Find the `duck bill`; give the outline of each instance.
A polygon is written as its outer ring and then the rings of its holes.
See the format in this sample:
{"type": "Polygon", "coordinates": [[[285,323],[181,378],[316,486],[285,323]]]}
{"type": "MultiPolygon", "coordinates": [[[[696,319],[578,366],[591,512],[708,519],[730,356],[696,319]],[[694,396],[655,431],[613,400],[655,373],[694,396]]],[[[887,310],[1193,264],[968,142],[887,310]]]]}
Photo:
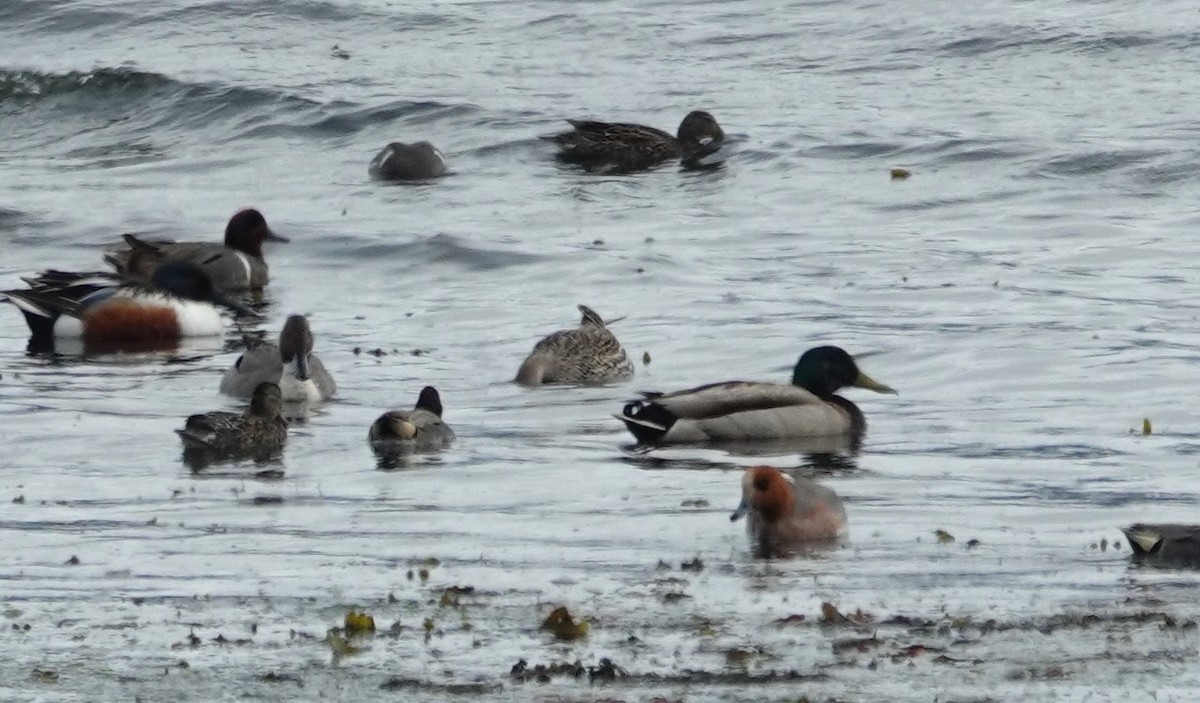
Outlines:
{"type": "Polygon", "coordinates": [[[898,394],[896,390],[886,385],[876,381],[864,373],[860,371],[852,385],[874,391],[879,393],[898,394]]]}
{"type": "Polygon", "coordinates": [[[310,367],[306,354],[299,354],[295,357],[294,364],[294,371],[296,378],[302,381],[307,381],[310,377],[310,367]]]}
{"type": "Polygon", "coordinates": [[[730,516],[730,521],[736,521],[745,516],[749,510],[749,503],[744,497],[735,510],[730,516]]]}
{"type": "Polygon", "coordinates": [[[276,233],[272,230],[268,228],[266,237],[265,238],[266,241],[273,241],[277,242],[290,243],[290,238],[280,235],[276,233]]]}

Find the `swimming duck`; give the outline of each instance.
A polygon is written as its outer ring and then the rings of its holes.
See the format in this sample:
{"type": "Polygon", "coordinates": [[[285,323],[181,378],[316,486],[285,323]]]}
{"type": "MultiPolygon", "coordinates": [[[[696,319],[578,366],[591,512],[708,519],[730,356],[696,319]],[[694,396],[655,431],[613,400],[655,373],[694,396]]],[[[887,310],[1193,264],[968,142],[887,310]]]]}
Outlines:
{"type": "Polygon", "coordinates": [[[279,384],[285,402],[320,402],[336,394],[336,383],[321,361],[313,352],[313,336],[306,316],[296,314],[288,317],[280,334],[278,344],[260,343],[246,349],[225,373],[220,384],[220,392],[237,397],[249,397],[262,382],[271,382],[279,384]]]}
{"type": "Polygon", "coordinates": [[[615,336],[608,330],[604,321],[595,311],[584,305],[578,305],[582,317],[579,327],[555,332],[540,340],[521,366],[515,379],[517,383],[533,386],[548,383],[600,384],[613,383],[627,379],[633,375],[634,368],[615,336]]]}
{"type": "Polygon", "coordinates": [[[1154,524],[1138,523],[1122,529],[1133,550],[1134,561],[1168,567],[1183,568],[1193,568],[1200,567],[1200,525],[1170,524],[1154,524]]]}
{"type": "Polygon", "coordinates": [[[426,386],[421,391],[412,411],[394,410],[384,413],[371,425],[368,438],[372,445],[381,450],[409,449],[422,450],[440,449],[452,443],[456,437],[454,431],[442,420],[443,408],[438,391],[433,386],[426,386]]]}
{"type": "Polygon", "coordinates": [[[663,130],[636,124],[593,121],[568,120],[574,130],[542,137],[559,145],[559,159],[583,165],[590,171],[620,173],[643,170],[672,159],[681,159],[687,164],[718,151],[724,139],[723,131],[710,113],[703,111],[694,111],[685,116],[679,126],[677,136],[673,136],[663,130]]]}
{"type": "Polygon", "coordinates": [[[177,340],[184,337],[217,336],[223,334],[224,322],[215,305],[223,305],[240,313],[253,314],[248,309],[217,292],[205,272],[195,265],[184,262],[166,262],[156,268],[147,284],[130,283],[115,274],[104,272],[73,272],[50,270],[24,280],[29,289],[0,291],[2,295],[21,310],[36,342],[52,345],[54,339],[83,339],[87,344],[120,349],[124,347],[140,348],[146,343],[177,340]]]}
{"type": "Polygon", "coordinates": [[[186,419],[185,427],[175,431],[180,435],[186,452],[195,452],[224,457],[248,457],[265,458],[278,453],[286,442],[288,421],[282,417],[282,395],[279,386],[273,383],[261,383],[255,388],[248,410],[244,413],[218,411],[193,415],[186,419]]]}
{"type": "Polygon", "coordinates": [[[288,238],[279,235],[271,230],[262,214],[257,209],[243,209],[234,214],[227,223],[223,244],[208,242],[173,242],[161,240],[147,241],[130,234],[122,236],[128,248],[107,252],[104,259],[119,273],[135,279],[148,275],[147,266],[153,266],[164,261],[186,261],[202,267],[218,291],[226,292],[261,288],[268,283],[269,271],[263,255],[263,242],[268,241],[289,242],[288,238]],[[139,259],[132,259],[134,251],[149,255],[139,259]]]}
{"type": "Polygon", "coordinates": [[[742,479],[742,500],[730,518],[733,522],[742,517],[747,517],[746,529],[757,555],[767,557],[785,553],[789,547],[805,544],[834,541],[844,536],[847,528],[846,514],[841,501],[834,491],[809,479],[790,476],[773,467],[757,466],[746,470],[742,479]]]}
{"type": "Polygon", "coordinates": [[[790,385],[760,382],[734,381],[710,384],[671,393],[643,392],[644,398],[627,403],[620,415],[616,415],[639,441],[645,443],[669,443],[759,439],[778,439],[863,433],[866,425],[864,416],[855,404],[834,393],[844,386],[856,386],[882,393],[897,393],[893,389],[875,381],[860,371],[852,357],[838,346],[821,346],[806,351],[797,362],[790,385]]]}
{"type": "Polygon", "coordinates": [[[368,170],[370,177],[381,180],[424,180],[439,177],[446,173],[446,163],[440,151],[427,141],[422,141],[411,144],[400,142],[393,142],[384,147],[370,162],[368,170]]]}

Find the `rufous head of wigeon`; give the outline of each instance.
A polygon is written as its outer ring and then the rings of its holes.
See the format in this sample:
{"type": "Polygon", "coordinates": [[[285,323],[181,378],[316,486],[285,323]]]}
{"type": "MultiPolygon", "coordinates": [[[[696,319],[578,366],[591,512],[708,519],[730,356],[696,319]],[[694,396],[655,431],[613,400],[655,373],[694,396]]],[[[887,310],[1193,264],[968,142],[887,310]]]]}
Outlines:
{"type": "Polygon", "coordinates": [[[261,212],[252,208],[247,208],[236,212],[227,223],[224,242],[227,247],[258,258],[263,258],[262,246],[264,241],[270,241],[289,242],[289,239],[277,234],[271,230],[261,212]]]}
{"type": "Polygon", "coordinates": [[[733,522],[746,515],[752,510],[760,516],[765,523],[777,522],[793,512],[795,502],[791,477],[784,474],[774,467],[758,466],[746,469],[742,481],[742,501],[730,517],[733,522]]]}

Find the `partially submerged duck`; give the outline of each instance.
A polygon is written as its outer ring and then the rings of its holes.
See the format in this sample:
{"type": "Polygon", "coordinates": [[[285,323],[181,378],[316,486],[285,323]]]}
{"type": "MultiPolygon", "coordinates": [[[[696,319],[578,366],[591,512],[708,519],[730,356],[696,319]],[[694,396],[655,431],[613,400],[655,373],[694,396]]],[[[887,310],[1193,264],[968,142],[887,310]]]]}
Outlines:
{"type": "Polygon", "coordinates": [[[207,456],[235,458],[243,457],[266,458],[274,455],[281,451],[286,441],[288,421],[282,417],[282,396],[279,386],[273,383],[261,383],[255,389],[248,410],[243,413],[220,411],[192,415],[186,420],[185,427],[176,431],[180,436],[186,452],[203,454],[207,456]]]}
{"type": "Polygon", "coordinates": [[[262,382],[278,383],[285,402],[320,402],[336,394],[336,383],[318,356],[313,353],[313,336],[306,316],[296,314],[288,317],[280,334],[278,344],[261,343],[248,347],[225,373],[220,384],[220,392],[237,397],[249,397],[262,382]]]}
{"type": "Polygon", "coordinates": [[[724,133],[711,114],[704,111],[692,111],[682,121],[675,136],[659,129],[638,124],[575,120],[568,120],[574,130],[543,137],[559,145],[559,159],[583,165],[590,171],[619,173],[644,170],[673,159],[679,159],[686,163],[695,162],[719,149],[724,140],[724,133]]]}
{"type": "Polygon", "coordinates": [[[633,375],[634,368],[620,344],[597,313],[587,306],[578,305],[582,317],[579,327],[555,332],[540,340],[518,370],[515,380],[520,384],[534,386],[547,383],[604,384],[626,380],[633,375]]]}
{"type": "Polygon", "coordinates": [[[617,417],[641,443],[677,443],[734,440],[780,439],[848,434],[855,435],[865,431],[866,421],[860,409],[852,402],[834,393],[842,387],[856,386],[882,393],[897,393],[891,388],[875,381],[859,370],[853,358],[838,346],[824,346],[807,350],[797,362],[790,385],[760,382],[733,381],[710,384],[670,393],[643,392],[644,398],[628,403],[617,417]]]}
{"type": "Polygon", "coordinates": [[[742,501],[729,519],[735,521],[742,517],[747,517],[747,532],[757,555],[767,557],[780,555],[795,546],[833,542],[845,536],[847,525],[846,513],[841,501],[833,490],[806,478],[794,477],[769,466],[757,466],[746,470],[742,479],[742,501]]]}
{"type": "Polygon", "coordinates": [[[381,415],[370,427],[368,438],[373,447],[381,451],[402,451],[409,450],[422,451],[437,450],[450,445],[456,439],[455,432],[442,420],[443,408],[438,390],[431,386],[427,386],[422,389],[413,410],[391,410],[381,415]]]}
{"type": "Polygon", "coordinates": [[[1138,523],[1122,529],[1130,544],[1135,561],[1159,566],[1181,568],[1200,568],[1200,525],[1138,523]]]}
{"type": "Polygon", "coordinates": [[[134,279],[145,278],[149,272],[146,267],[169,261],[180,261],[194,264],[204,270],[217,290],[224,292],[260,289],[268,283],[269,271],[263,254],[263,244],[267,241],[289,242],[287,238],[276,234],[268,225],[263,215],[257,209],[243,209],[234,214],[227,223],[223,243],[207,242],[175,242],[163,240],[144,240],[131,234],[122,236],[127,248],[106,252],[105,259],[118,273],[134,279]],[[135,252],[144,255],[140,258],[134,256],[135,252]]]}
{"type": "Polygon", "coordinates": [[[373,178],[381,180],[424,180],[436,178],[445,174],[447,170],[445,160],[440,151],[426,140],[414,143],[392,142],[383,148],[371,161],[368,168],[369,175],[373,178]]]}

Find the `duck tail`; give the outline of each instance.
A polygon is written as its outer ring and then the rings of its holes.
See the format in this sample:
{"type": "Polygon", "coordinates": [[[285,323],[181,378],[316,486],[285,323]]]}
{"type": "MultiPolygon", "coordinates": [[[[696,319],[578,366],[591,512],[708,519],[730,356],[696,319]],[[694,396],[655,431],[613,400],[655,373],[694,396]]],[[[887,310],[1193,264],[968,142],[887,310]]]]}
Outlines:
{"type": "Polygon", "coordinates": [[[677,418],[660,405],[638,401],[633,401],[625,405],[621,414],[613,414],[616,418],[624,422],[627,428],[640,443],[656,443],[662,440],[674,424],[677,418]]]}
{"type": "Polygon", "coordinates": [[[21,291],[15,290],[0,292],[0,296],[12,303],[21,311],[30,329],[32,336],[36,339],[52,339],[54,325],[60,313],[45,305],[33,291],[21,291]]]}

